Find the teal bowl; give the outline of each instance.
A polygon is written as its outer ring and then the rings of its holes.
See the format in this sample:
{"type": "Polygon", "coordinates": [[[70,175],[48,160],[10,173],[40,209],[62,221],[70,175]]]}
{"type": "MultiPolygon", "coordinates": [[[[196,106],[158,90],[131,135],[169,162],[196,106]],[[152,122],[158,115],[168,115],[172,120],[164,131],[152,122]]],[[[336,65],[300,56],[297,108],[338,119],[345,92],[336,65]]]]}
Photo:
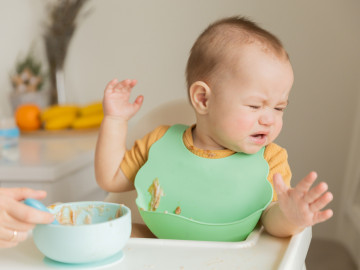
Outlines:
{"type": "Polygon", "coordinates": [[[92,263],[100,261],[110,257],[120,252],[130,238],[131,230],[131,212],[129,208],[123,205],[98,201],[91,201],[87,202],[78,202],[59,204],[48,208],[55,215],[60,225],[49,224],[36,226],[33,231],[33,238],[36,246],[45,256],[52,260],[63,263],[78,264],[92,263]]]}

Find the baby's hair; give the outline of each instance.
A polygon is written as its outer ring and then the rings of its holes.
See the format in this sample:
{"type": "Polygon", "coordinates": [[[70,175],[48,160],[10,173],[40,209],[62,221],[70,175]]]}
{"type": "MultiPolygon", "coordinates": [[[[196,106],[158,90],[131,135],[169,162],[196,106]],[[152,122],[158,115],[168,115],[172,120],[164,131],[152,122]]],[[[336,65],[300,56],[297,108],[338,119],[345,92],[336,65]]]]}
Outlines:
{"type": "Polygon", "coordinates": [[[191,50],[186,69],[186,77],[188,89],[195,81],[202,81],[209,83],[212,75],[220,70],[221,64],[230,58],[229,53],[229,49],[234,48],[239,48],[239,45],[255,43],[260,45],[265,52],[271,52],[280,57],[289,58],[280,40],[274,35],[258,26],[259,25],[244,17],[236,16],[222,19],[210,24],[202,33],[195,42],[191,50]]]}

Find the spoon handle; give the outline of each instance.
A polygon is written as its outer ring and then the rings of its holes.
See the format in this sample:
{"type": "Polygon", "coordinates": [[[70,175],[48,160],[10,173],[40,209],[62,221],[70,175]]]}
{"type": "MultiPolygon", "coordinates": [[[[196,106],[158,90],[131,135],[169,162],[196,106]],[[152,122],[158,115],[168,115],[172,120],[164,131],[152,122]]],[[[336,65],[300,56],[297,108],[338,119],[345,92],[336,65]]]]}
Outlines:
{"type": "MultiPolygon", "coordinates": [[[[26,199],[24,201],[25,204],[39,210],[47,212],[50,212],[45,206],[44,204],[37,200],[30,198],[26,199]]],[[[59,225],[59,222],[55,219],[51,224],[59,225]]]]}

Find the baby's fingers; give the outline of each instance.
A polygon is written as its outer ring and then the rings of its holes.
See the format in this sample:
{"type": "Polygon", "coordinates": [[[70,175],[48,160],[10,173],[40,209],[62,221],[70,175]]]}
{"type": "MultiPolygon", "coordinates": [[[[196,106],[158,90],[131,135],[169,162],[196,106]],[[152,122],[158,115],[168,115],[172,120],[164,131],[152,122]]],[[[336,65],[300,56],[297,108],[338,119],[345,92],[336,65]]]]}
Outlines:
{"type": "Polygon", "coordinates": [[[285,184],[281,175],[282,174],[276,173],[273,177],[274,188],[276,193],[279,198],[279,199],[287,192],[288,188],[285,184]]]}
{"type": "Polygon", "coordinates": [[[314,226],[315,224],[323,222],[329,219],[333,216],[333,211],[330,209],[325,210],[320,212],[315,213],[313,223],[314,226]]]}
{"type": "Polygon", "coordinates": [[[295,188],[298,191],[302,193],[304,193],[308,192],[310,188],[317,178],[317,176],[316,172],[311,172],[297,184],[295,188]]]}
{"type": "Polygon", "coordinates": [[[331,192],[327,192],[324,194],[318,199],[312,203],[310,205],[310,209],[312,212],[316,212],[319,211],[324,208],[327,204],[331,202],[333,198],[333,196],[331,192]]]}
{"type": "Polygon", "coordinates": [[[105,88],[105,92],[108,91],[112,91],[114,87],[118,82],[118,81],[116,78],[112,80],[107,84],[105,88]]]}
{"type": "Polygon", "coordinates": [[[135,99],[135,100],[133,104],[134,112],[134,114],[139,110],[143,102],[144,97],[141,95],[139,96],[135,99]]]}
{"type": "Polygon", "coordinates": [[[315,187],[311,189],[304,195],[304,199],[306,203],[310,204],[317,200],[318,198],[328,190],[328,186],[325,182],[321,182],[315,187]]]}
{"type": "Polygon", "coordinates": [[[130,92],[132,88],[136,85],[136,80],[133,80],[127,79],[125,80],[124,80],[115,84],[113,89],[116,91],[125,91],[130,92]]]}

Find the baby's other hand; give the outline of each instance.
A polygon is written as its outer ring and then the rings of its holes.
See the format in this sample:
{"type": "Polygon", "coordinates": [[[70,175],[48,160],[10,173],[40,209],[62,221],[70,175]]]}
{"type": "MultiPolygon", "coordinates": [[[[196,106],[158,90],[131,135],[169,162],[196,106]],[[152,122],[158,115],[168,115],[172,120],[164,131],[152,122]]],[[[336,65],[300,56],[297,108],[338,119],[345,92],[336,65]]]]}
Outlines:
{"type": "Polygon", "coordinates": [[[331,209],[321,211],[328,203],[332,201],[333,197],[332,193],[328,192],[328,185],[324,182],[319,183],[316,187],[311,188],[317,177],[316,172],[311,172],[297,184],[295,188],[290,188],[286,186],[280,174],[274,174],[274,187],[278,197],[278,202],[281,210],[288,220],[295,225],[301,228],[308,227],[327,220],[332,217],[333,213],[331,209]]]}
{"type": "Polygon", "coordinates": [[[104,111],[104,115],[119,118],[117,119],[128,121],[140,108],[142,104],[143,100],[143,96],[138,96],[135,100],[133,104],[129,102],[131,90],[136,85],[137,81],[128,79],[119,82],[117,79],[114,79],[108,83],[105,89],[104,94],[103,105],[104,111]]]}

